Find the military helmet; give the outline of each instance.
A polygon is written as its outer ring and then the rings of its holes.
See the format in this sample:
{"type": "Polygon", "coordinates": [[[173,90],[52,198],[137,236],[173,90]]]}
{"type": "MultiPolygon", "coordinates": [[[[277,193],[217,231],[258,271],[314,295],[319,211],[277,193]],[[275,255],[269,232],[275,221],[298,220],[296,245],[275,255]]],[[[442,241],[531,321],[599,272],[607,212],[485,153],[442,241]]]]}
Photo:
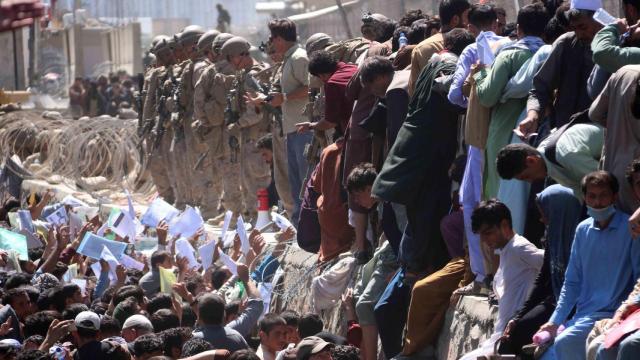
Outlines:
{"type": "Polygon", "coordinates": [[[196,25],[190,25],[185,27],[182,32],[177,35],[177,40],[178,44],[182,46],[190,43],[195,44],[201,36],[205,33],[205,29],[203,27],[196,25]]]}
{"type": "Polygon", "coordinates": [[[212,45],[216,37],[221,33],[217,30],[209,30],[202,35],[198,41],[197,46],[198,51],[202,53],[206,51],[211,51],[212,45]]]}
{"type": "Polygon", "coordinates": [[[322,50],[333,43],[332,37],[324,33],[317,33],[312,35],[308,38],[306,42],[305,47],[307,54],[310,54],[316,51],[322,50]]]}
{"type": "Polygon", "coordinates": [[[167,51],[172,51],[171,42],[172,38],[168,36],[164,36],[158,40],[151,52],[156,55],[159,55],[164,53],[167,51]]]}
{"type": "Polygon", "coordinates": [[[250,43],[245,39],[239,36],[235,36],[225,42],[220,51],[223,56],[237,56],[249,51],[251,47],[250,43]]]}
{"type": "Polygon", "coordinates": [[[156,45],[162,40],[167,38],[167,36],[165,35],[156,35],[152,40],[150,46],[150,52],[153,52],[156,45]]]}
{"type": "Polygon", "coordinates": [[[216,54],[220,54],[221,49],[225,42],[234,37],[234,35],[227,33],[220,33],[215,39],[212,44],[212,51],[216,54]]]}

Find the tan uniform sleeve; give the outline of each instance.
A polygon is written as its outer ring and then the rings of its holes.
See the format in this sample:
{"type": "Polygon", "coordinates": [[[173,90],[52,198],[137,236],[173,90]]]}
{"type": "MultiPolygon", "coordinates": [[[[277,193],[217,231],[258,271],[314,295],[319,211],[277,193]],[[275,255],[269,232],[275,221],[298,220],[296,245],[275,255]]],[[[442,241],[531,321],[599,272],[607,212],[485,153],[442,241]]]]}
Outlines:
{"type": "Polygon", "coordinates": [[[151,73],[147,86],[147,92],[143,108],[143,119],[148,120],[153,119],[155,116],[157,100],[156,98],[158,83],[158,78],[159,70],[157,69],[151,73]]]}

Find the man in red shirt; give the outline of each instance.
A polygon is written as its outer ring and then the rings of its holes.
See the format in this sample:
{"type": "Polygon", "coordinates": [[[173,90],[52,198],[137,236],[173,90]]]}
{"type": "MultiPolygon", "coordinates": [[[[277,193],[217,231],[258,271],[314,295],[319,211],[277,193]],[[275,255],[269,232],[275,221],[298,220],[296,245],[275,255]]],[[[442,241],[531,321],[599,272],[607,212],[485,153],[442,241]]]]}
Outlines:
{"type": "Polygon", "coordinates": [[[326,130],[334,128],[342,134],[346,131],[353,107],[355,99],[346,97],[346,89],[349,82],[358,69],[356,65],[340,62],[329,52],[323,50],[313,53],[309,61],[309,73],[320,78],[324,85],[325,99],[326,106],[324,119],[317,122],[304,122],[296,124],[299,132],[305,131],[309,129],[316,130],[326,130]]]}

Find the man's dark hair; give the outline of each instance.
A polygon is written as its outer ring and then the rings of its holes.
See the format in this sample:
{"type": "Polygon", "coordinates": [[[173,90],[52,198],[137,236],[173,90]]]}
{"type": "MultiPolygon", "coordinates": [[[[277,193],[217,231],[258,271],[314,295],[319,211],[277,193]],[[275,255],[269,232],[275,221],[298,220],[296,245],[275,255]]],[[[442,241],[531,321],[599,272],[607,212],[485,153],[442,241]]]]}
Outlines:
{"type": "Polygon", "coordinates": [[[282,312],[281,311],[280,315],[285,321],[288,326],[293,326],[297,327],[299,322],[300,316],[298,313],[292,310],[286,310],[282,312]]]}
{"type": "Polygon", "coordinates": [[[100,316],[100,331],[102,335],[109,334],[120,334],[122,329],[122,325],[118,320],[113,317],[106,315],[102,315],[104,316],[100,316]]]}
{"type": "Polygon", "coordinates": [[[221,325],[224,319],[225,302],[223,298],[216,294],[208,293],[203,295],[198,298],[198,308],[199,318],[201,322],[205,325],[221,325]]]}
{"type": "Polygon", "coordinates": [[[347,191],[350,193],[361,191],[365,189],[369,186],[372,186],[377,176],[377,172],[374,166],[370,163],[361,163],[352,170],[348,176],[347,181],[347,191]]]}
{"type": "Polygon", "coordinates": [[[164,348],[162,340],[159,336],[153,333],[149,333],[151,334],[146,334],[139,337],[133,342],[133,348],[135,353],[138,358],[146,354],[161,353],[163,352],[164,348]]]}
{"type": "Polygon", "coordinates": [[[225,315],[228,319],[229,316],[238,314],[238,313],[240,309],[241,302],[240,300],[236,300],[230,302],[225,305],[225,315]]]}
{"type": "Polygon", "coordinates": [[[27,293],[30,300],[33,304],[37,304],[40,294],[40,292],[38,288],[28,285],[30,286],[21,286],[21,288],[25,290],[27,293]]]}
{"type": "Polygon", "coordinates": [[[151,315],[150,320],[153,326],[155,332],[159,332],[168,329],[180,326],[180,320],[177,315],[172,312],[172,310],[166,309],[160,309],[151,315]]]}
{"type": "Polygon", "coordinates": [[[33,335],[28,337],[23,341],[23,345],[24,345],[29,342],[30,342],[39,346],[40,345],[44,342],[44,340],[45,336],[41,335],[33,335]]]}
{"type": "Polygon", "coordinates": [[[496,199],[489,199],[489,200],[481,202],[471,215],[472,229],[473,233],[478,233],[483,225],[491,227],[499,227],[503,220],[507,220],[509,227],[512,227],[512,221],[511,214],[507,206],[503,203],[496,199]]]}
{"type": "Polygon", "coordinates": [[[543,37],[544,41],[548,44],[552,44],[556,39],[562,35],[567,32],[567,29],[563,23],[556,17],[552,17],[549,21],[545,27],[543,37]]]}
{"type": "Polygon", "coordinates": [[[365,85],[369,84],[375,81],[378,77],[385,76],[393,76],[394,72],[393,63],[385,57],[379,56],[373,56],[365,59],[360,69],[359,73],[360,81],[365,85]]]}
{"type": "Polygon", "coordinates": [[[330,53],[324,50],[319,50],[321,51],[314,52],[309,59],[308,70],[311,75],[318,76],[324,74],[332,74],[336,71],[338,64],[337,59],[330,53]]]}
{"type": "Polygon", "coordinates": [[[640,158],[636,158],[628,165],[625,171],[625,177],[627,181],[630,186],[633,186],[633,175],[636,174],[640,174],[640,158]]]}
{"type": "Polygon", "coordinates": [[[151,257],[150,264],[152,268],[156,268],[165,261],[169,257],[172,255],[168,252],[163,250],[158,250],[153,252],[151,257]]]}
{"type": "Polygon", "coordinates": [[[80,338],[87,339],[96,339],[98,335],[98,331],[96,330],[79,327],[77,329],[77,333],[80,338]]]}
{"type": "Polygon", "coordinates": [[[418,20],[429,19],[429,16],[420,9],[415,9],[417,10],[410,10],[406,12],[398,22],[398,26],[404,26],[408,27],[418,20]]]}
{"type": "Polygon", "coordinates": [[[194,274],[196,275],[192,276],[185,280],[185,284],[187,289],[192,295],[196,295],[197,289],[200,285],[204,285],[204,280],[203,276],[199,274],[194,274]]]}
{"type": "Polygon", "coordinates": [[[56,319],[61,320],[60,314],[54,311],[40,311],[26,317],[24,325],[24,336],[29,337],[33,335],[37,335],[46,336],[50,325],[56,319]]]}
{"type": "Polygon", "coordinates": [[[111,303],[117,289],[114,287],[110,287],[106,289],[100,298],[101,302],[108,304],[111,303]]]}
{"type": "Polygon", "coordinates": [[[75,292],[80,290],[79,286],[75,284],[66,284],[64,285],[55,287],[51,295],[51,305],[53,305],[56,310],[60,312],[64,311],[66,304],[67,299],[72,298],[75,292]]]}
{"type": "Polygon", "coordinates": [[[172,297],[170,294],[162,293],[157,293],[153,298],[148,301],[147,306],[147,310],[150,315],[161,309],[172,309],[173,305],[172,301],[172,297]]]}
{"type": "Polygon", "coordinates": [[[2,298],[2,304],[5,305],[12,305],[15,300],[21,296],[28,295],[26,290],[22,288],[14,288],[5,292],[2,298]]]}
{"type": "Polygon", "coordinates": [[[269,313],[264,315],[264,317],[259,321],[258,326],[259,330],[267,334],[268,334],[277,326],[286,326],[287,324],[285,320],[280,316],[274,313],[269,313]]]}
{"type": "Polygon", "coordinates": [[[86,311],[90,310],[89,309],[85,304],[79,303],[74,303],[66,307],[62,313],[62,319],[65,320],[74,320],[77,315],[81,312],[86,311]]]}
{"type": "Polygon", "coordinates": [[[192,356],[209,350],[213,350],[212,344],[205,340],[201,338],[192,338],[183,343],[181,357],[184,358],[192,356]]]}
{"type": "Polygon", "coordinates": [[[55,265],[53,269],[51,270],[51,274],[55,276],[56,278],[61,279],[64,274],[68,271],[68,265],[62,262],[58,261],[55,265]]]}
{"type": "Polygon", "coordinates": [[[4,290],[8,290],[20,287],[24,285],[30,285],[32,276],[26,273],[20,272],[22,273],[16,273],[9,276],[9,277],[4,284],[4,290]]]}
{"type": "Polygon", "coordinates": [[[192,331],[190,328],[182,327],[176,327],[174,328],[170,328],[163,331],[158,334],[161,338],[164,345],[164,355],[169,356],[173,356],[172,351],[174,349],[178,349],[181,353],[185,342],[192,338],[192,331]]]}
{"type": "Polygon", "coordinates": [[[585,18],[592,19],[594,14],[596,13],[592,10],[580,9],[573,8],[573,9],[566,10],[565,15],[569,22],[575,21],[580,19],[584,17],[585,18]]]}
{"type": "Polygon", "coordinates": [[[348,345],[336,345],[331,350],[331,355],[333,360],[360,360],[360,349],[354,346],[348,345]]]}
{"type": "Polygon", "coordinates": [[[471,7],[470,3],[466,0],[442,0],[439,5],[439,15],[443,26],[448,26],[449,24],[456,15],[461,17],[465,11],[471,7]]]}
{"type": "Polygon", "coordinates": [[[523,6],[518,13],[517,20],[518,27],[525,36],[536,36],[541,37],[544,33],[545,27],[548,22],[550,17],[545,7],[540,2],[523,6]]]}
{"type": "Polygon", "coordinates": [[[429,20],[425,19],[421,19],[423,20],[418,20],[413,23],[410,27],[408,32],[406,33],[407,39],[410,45],[414,45],[419,43],[425,39],[430,33],[428,32],[429,24],[429,20]]]}
{"type": "Polygon", "coordinates": [[[619,191],[619,183],[616,177],[611,172],[607,171],[599,170],[601,171],[595,171],[585,175],[581,181],[581,185],[582,193],[586,195],[588,185],[600,187],[604,186],[608,187],[616,195],[619,191]]]}
{"type": "Polygon", "coordinates": [[[49,358],[48,354],[43,351],[35,349],[32,350],[20,351],[19,350],[17,357],[14,359],[19,360],[42,360],[49,359],[49,358]]]}
{"type": "Polygon", "coordinates": [[[53,303],[53,297],[55,293],[56,289],[57,288],[50,288],[41,292],[39,297],[37,301],[37,306],[39,310],[49,310],[51,307],[53,303]]]}
{"type": "Polygon", "coordinates": [[[475,26],[480,29],[487,29],[491,27],[497,20],[497,13],[496,9],[493,5],[487,4],[473,4],[470,10],[468,15],[469,19],[469,23],[475,26]]]}
{"type": "Polygon", "coordinates": [[[90,305],[90,310],[94,312],[99,315],[103,315],[107,312],[109,305],[109,304],[102,302],[101,299],[97,299],[90,305]]]}
{"type": "Polygon", "coordinates": [[[443,35],[444,41],[444,45],[447,50],[457,56],[459,56],[466,47],[470,44],[474,43],[475,39],[473,35],[467,29],[456,28],[448,32],[443,35]]]}
{"type": "Polygon", "coordinates": [[[501,178],[507,180],[511,180],[526,169],[526,158],[529,156],[540,156],[539,152],[530,145],[518,143],[520,144],[510,144],[502,148],[498,153],[496,161],[497,171],[501,178]]]}
{"type": "Polygon", "coordinates": [[[113,300],[114,307],[124,300],[130,297],[134,297],[140,306],[144,303],[144,294],[143,290],[138,286],[132,285],[128,285],[122,287],[116,291],[114,295],[113,300]]]}
{"type": "Polygon", "coordinates": [[[292,21],[283,17],[282,19],[274,19],[269,22],[268,27],[273,37],[280,37],[289,42],[295,42],[297,39],[296,24],[292,21]]]}
{"type": "Polygon", "coordinates": [[[273,150],[273,143],[272,134],[266,134],[258,139],[256,142],[256,148],[258,149],[273,150]]]}
{"type": "Polygon", "coordinates": [[[506,18],[506,11],[503,7],[495,6],[494,5],[494,9],[495,11],[497,16],[505,16],[506,18]]]}
{"type": "Polygon", "coordinates": [[[191,304],[185,303],[182,304],[182,309],[181,326],[184,327],[190,327],[190,328],[194,327],[197,321],[197,318],[195,313],[192,309],[190,305],[191,304]]]}
{"type": "Polygon", "coordinates": [[[212,273],[211,278],[211,286],[216,290],[220,289],[224,284],[227,281],[228,275],[226,271],[222,269],[217,269],[212,273]]]}
{"type": "Polygon", "coordinates": [[[230,356],[227,360],[260,360],[260,359],[256,354],[255,352],[249,349],[242,349],[236,351],[232,354],[230,356]]]}
{"type": "Polygon", "coordinates": [[[302,316],[299,320],[298,325],[298,331],[300,338],[304,338],[315,335],[322,331],[324,326],[323,322],[319,315],[311,313],[307,313],[302,316]]]}

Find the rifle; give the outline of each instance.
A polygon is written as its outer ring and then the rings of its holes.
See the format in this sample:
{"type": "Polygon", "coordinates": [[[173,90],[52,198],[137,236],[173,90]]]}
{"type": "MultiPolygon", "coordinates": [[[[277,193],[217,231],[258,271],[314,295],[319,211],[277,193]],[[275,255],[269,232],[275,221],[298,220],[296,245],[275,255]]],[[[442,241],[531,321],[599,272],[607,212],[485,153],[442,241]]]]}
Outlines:
{"type": "MultiPolygon", "coordinates": [[[[153,148],[156,149],[160,146],[162,138],[165,132],[165,123],[171,118],[171,114],[166,105],[167,100],[171,93],[173,89],[170,90],[168,96],[165,92],[164,80],[162,81],[162,85],[157,87],[157,92],[159,96],[158,109],[158,119],[155,124],[153,132],[155,135],[153,148]]],[[[166,70],[168,71],[167,75],[169,75],[172,83],[175,83],[175,79],[173,76],[171,67],[166,70]]]]}
{"type": "MultiPolygon", "coordinates": [[[[237,105],[237,90],[232,88],[226,98],[225,119],[225,124],[227,127],[232,124],[237,124],[239,120],[240,116],[237,105]]],[[[231,152],[230,162],[235,163],[239,160],[237,159],[239,150],[239,141],[235,135],[230,135],[228,141],[231,152]]]]}
{"type": "MultiPolygon", "coordinates": [[[[307,184],[310,179],[312,174],[320,160],[320,157],[322,150],[327,144],[326,138],[323,131],[318,130],[314,130],[314,132],[311,143],[306,145],[304,151],[304,156],[308,164],[304,181],[299,194],[299,198],[303,200],[307,184]]],[[[309,118],[309,122],[315,122],[315,118],[313,109],[313,105],[317,99],[319,93],[318,89],[310,89],[308,94],[310,107],[307,115],[309,118]]]]}
{"type": "Polygon", "coordinates": [[[175,108],[175,111],[171,113],[171,124],[174,129],[174,138],[176,144],[184,139],[184,125],[181,120],[183,119],[186,111],[185,107],[180,104],[180,100],[182,97],[182,80],[177,80],[174,78],[172,78],[173,87],[172,90],[172,95],[175,108]]]}
{"type": "Polygon", "coordinates": [[[135,94],[135,98],[136,106],[138,113],[138,136],[141,137],[143,136],[145,124],[144,125],[143,113],[144,99],[147,93],[143,90],[144,84],[144,77],[143,73],[138,73],[137,77],[138,83],[138,90],[135,94]]]}

